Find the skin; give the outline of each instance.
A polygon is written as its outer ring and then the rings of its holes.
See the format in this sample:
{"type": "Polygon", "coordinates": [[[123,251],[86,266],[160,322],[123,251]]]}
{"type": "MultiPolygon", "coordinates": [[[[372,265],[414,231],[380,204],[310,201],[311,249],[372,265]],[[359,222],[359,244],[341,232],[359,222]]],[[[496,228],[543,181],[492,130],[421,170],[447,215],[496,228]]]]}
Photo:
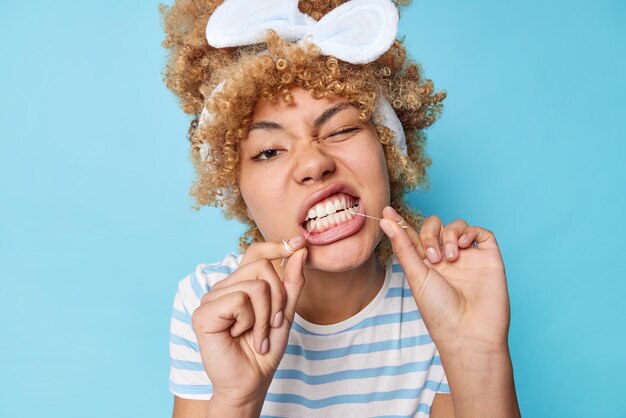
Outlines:
{"type": "MultiPolygon", "coordinates": [[[[385,159],[374,125],[360,120],[358,111],[340,98],[313,100],[305,90],[293,89],[294,105],[288,105],[282,101],[273,106],[263,100],[254,109],[251,127],[264,126],[262,122],[270,122],[281,127],[251,129],[247,139],[241,144],[241,168],[239,180],[240,189],[248,208],[249,216],[254,220],[267,241],[277,242],[301,235],[298,213],[306,198],[318,191],[337,183],[350,185],[356,192],[369,213],[378,216],[389,203],[389,183],[385,159]],[[273,149],[258,160],[251,160],[260,150],[273,149]],[[329,116],[322,124],[316,125],[323,116],[329,116]],[[334,109],[335,114],[324,113],[334,109]]],[[[329,245],[308,247],[306,271],[307,283],[300,298],[298,313],[309,321],[320,324],[334,323],[352,316],[365,307],[382,286],[384,271],[376,262],[372,249],[378,244],[383,234],[376,222],[367,221],[358,233],[329,245]],[[355,298],[354,287],[362,288],[363,293],[355,298]],[[353,304],[346,304],[345,300],[353,300],[353,304]]]]}
{"type": "MultiPolygon", "coordinates": [[[[298,212],[307,197],[333,183],[349,184],[354,188],[370,214],[379,215],[389,202],[389,183],[385,158],[373,124],[361,121],[357,109],[349,105],[341,98],[311,100],[308,93],[300,89],[293,89],[294,105],[280,102],[273,106],[266,101],[259,103],[254,110],[249,136],[241,145],[241,165],[239,185],[251,218],[255,221],[266,241],[278,241],[300,235],[298,212]],[[252,160],[261,150],[273,149],[259,156],[257,160],[252,160]],[[380,179],[372,183],[371,178],[380,179]]],[[[362,232],[330,245],[320,246],[311,246],[306,267],[328,273],[345,272],[360,267],[371,255],[371,247],[380,241],[382,234],[376,223],[367,222],[362,232]]]]}
{"type": "Polygon", "coordinates": [[[249,136],[241,144],[240,189],[250,216],[257,224],[267,242],[254,244],[245,253],[240,268],[206,294],[192,318],[205,369],[215,389],[211,401],[198,401],[175,398],[174,417],[258,416],[273,375],[282,357],[296,312],[311,322],[322,324],[336,323],[353,316],[371,301],[382,286],[385,271],[376,262],[374,250],[384,232],[390,239],[395,253],[403,267],[425,323],[439,350],[453,396],[436,394],[431,411],[431,417],[519,417],[508,346],[509,306],[504,267],[494,233],[458,219],[446,226],[435,215],[427,218],[419,233],[411,229],[402,229],[397,223],[401,218],[389,205],[389,184],[383,151],[373,125],[359,120],[357,111],[339,98],[315,100],[305,91],[293,89],[294,105],[261,101],[255,107],[249,136]],[[369,214],[383,217],[382,222],[369,221],[354,235],[324,246],[306,245],[299,227],[298,214],[304,200],[313,193],[334,183],[347,183],[357,191],[369,214]],[[280,241],[291,237],[290,246],[295,252],[288,252],[280,241]],[[334,107],[334,113],[319,124],[320,116],[334,107]],[[211,353],[220,352],[218,362],[211,353]]]}

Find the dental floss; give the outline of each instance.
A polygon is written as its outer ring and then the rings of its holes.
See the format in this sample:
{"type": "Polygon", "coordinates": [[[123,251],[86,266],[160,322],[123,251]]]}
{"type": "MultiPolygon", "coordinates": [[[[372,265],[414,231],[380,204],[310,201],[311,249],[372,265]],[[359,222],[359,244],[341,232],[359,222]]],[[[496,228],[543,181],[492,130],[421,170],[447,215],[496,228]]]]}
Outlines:
{"type": "Polygon", "coordinates": [[[285,250],[291,254],[293,254],[295,252],[288,244],[287,240],[282,239],[284,240],[282,240],[285,250]]]}
{"type": "MultiPolygon", "coordinates": [[[[294,252],[288,245],[286,240],[283,240],[283,244],[287,251],[292,253],[293,254],[294,252]]],[[[315,220],[312,220],[311,225],[311,230],[309,230],[305,238],[305,242],[307,240],[310,235],[315,222],[315,220]]],[[[286,259],[284,257],[281,262],[281,268],[284,264],[286,259]]]]}
{"type": "MultiPolygon", "coordinates": [[[[348,210],[351,214],[365,217],[378,220],[382,220],[382,218],[380,218],[355,212],[348,210]]],[[[407,229],[408,227],[405,220],[403,219],[402,219],[396,223],[403,229],[407,229]]]]}
{"type": "MultiPolygon", "coordinates": [[[[378,220],[382,220],[382,218],[378,218],[376,217],[363,214],[350,211],[349,211],[351,214],[358,215],[378,220]]],[[[408,228],[408,224],[407,226],[405,219],[401,219],[401,221],[396,222],[404,229],[408,228]]],[[[473,247],[478,250],[478,244],[474,239],[473,243],[473,247]]]]}
{"type": "Polygon", "coordinates": [[[307,240],[310,235],[315,223],[315,219],[312,219],[311,222],[311,230],[309,230],[307,236],[305,237],[305,241],[307,240]]]}

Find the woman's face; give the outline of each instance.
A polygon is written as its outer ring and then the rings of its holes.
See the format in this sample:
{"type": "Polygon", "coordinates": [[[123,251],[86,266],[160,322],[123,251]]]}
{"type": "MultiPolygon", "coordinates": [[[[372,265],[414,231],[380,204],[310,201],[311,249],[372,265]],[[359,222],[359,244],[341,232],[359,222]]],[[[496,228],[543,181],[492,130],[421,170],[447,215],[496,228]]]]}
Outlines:
{"type": "Polygon", "coordinates": [[[349,270],[361,265],[371,256],[382,235],[377,221],[349,213],[354,212],[380,217],[383,208],[390,203],[389,182],[383,149],[373,124],[360,121],[358,110],[341,97],[314,99],[304,89],[292,89],[294,103],[290,106],[281,101],[273,105],[265,100],[259,101],[254,109],[248,137],[242,141],[240,149],[241,160],[239,186],[250,216],[256,223],[265,240],[278,242],[300,235],[307,238],[308,267],[333,272],[349,270]]]}

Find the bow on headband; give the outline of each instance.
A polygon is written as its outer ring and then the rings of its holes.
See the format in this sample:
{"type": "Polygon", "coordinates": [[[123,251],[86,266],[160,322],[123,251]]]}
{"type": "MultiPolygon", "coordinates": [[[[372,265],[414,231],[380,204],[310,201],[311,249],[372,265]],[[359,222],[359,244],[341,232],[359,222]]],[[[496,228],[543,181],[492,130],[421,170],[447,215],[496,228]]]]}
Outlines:
{"type": "MultiPolygon", "coordinates": [[[[298,10],[298,0],[225,0],[210,17],[206,27],[206,37],[209,44],[215,48],[231,47],[255,44],[264,42],[267,30],[272,29],[283,39],[294,42],[309,41],[318,47],[323,55],[331,55],[341,60],[355,64],[365,64],[377,59],[391,47],[397,34],[398,14],[396,6],[389,0],[351,0],[332,10],[317,21],[298,10]]],[[[375,122],[383,125],[394,131],[398,144],[406,155],[406,141],[402,125],[389,102],[384,97],[379,97],[373,117],[375,122]]],[[[206,105],[200,117],[200,124],[210,121],[213,117],[206,109],[206,105]]],[[[208,145],[201,148],[201,156],[204,161],[208,153],[208,145]]],[[[224,86],[222,81],[207,100],[211,100],[215,92],[219,91],[224,86]]]]}
{"type": "Polygon", "coordinates": [[[294,42],[307,39],[319,47],[323,55],[331,55],[349,63],[360,64],[372,62],[388,50],[393,43],[397,32],[398,14],[396,7],[390,0],[353,0],[345,3],[329,12],[318,21],[298,10],[298,0],[227,0],[217,8],[209,19],[206,29],[206,36],[210,45],[219,48],[254,44],[264,42],[267,29],[273,29],[284,39],[294,42]]]}

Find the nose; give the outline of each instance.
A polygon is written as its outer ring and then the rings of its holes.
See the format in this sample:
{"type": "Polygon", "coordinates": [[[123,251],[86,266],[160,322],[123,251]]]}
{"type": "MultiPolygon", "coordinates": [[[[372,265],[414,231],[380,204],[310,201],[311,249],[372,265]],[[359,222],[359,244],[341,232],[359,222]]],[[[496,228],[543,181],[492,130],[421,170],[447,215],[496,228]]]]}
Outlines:
{"type": "Polygon", "coordinates": [[[302,184],[313,183],[324,179],[335,171],[336,166],[335,161],[332,156],[327,154],[313,143],[302,146],[298,152],[298,156],[295,160],[293,175],[295,181],[302,184]]]}

